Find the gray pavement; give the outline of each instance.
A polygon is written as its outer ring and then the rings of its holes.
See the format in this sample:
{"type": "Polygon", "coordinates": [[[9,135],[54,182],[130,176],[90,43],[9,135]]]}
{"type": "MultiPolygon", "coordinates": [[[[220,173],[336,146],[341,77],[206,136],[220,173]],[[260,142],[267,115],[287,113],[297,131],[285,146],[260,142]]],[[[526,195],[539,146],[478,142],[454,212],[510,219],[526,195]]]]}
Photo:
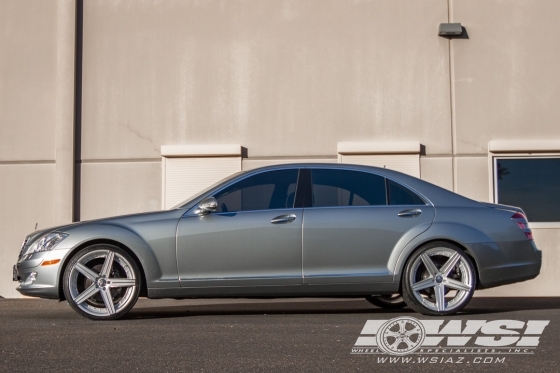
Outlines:
{"type": "Polygon", "coordinates": [[[459,355],[407,355],[416,358],[420,356],[436,357],[437,362],[381,362],[379,354],[350,354],[367,320],[386,320],[400,316],[409,316],[423,320],[430,318],[405,309],[387,312],[359,299],[189,300],[140,300],[125,320],[95,323],[74,313],[66,302],[34,299],[0,299],[0,372],[385,372],[440,372],[487,371],[506,372],[559,372],[560,320],[560,298],[474,298],[461,315],[437,319],[486,320],[551,320],[540,337],[539,345],[527,355],[504,355],[505,359],[482,360],[491,355],[483,355],[477,362],[472,354],[463,355],[463,360],[458,362],[459,355]]]}

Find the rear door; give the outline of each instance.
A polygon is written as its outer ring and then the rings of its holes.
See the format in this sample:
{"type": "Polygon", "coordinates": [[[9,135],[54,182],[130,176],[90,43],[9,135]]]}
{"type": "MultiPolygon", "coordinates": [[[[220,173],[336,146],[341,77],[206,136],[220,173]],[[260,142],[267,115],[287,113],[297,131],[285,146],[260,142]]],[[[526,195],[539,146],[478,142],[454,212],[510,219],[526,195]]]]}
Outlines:
{"type": "Polygon", "coordinates": [[[434,208],[426,203],[415,193],[399,183],[369,172],[340,169],[317,168],[309,170],[311,182],[309,201],[305,203],[303,234],[303,275],[305,284],[367,283],[378,282],[393,282],[393,276],[389,260],[394,247],[402,247],[418,234],[428,229],[434,217],[434,208]]]}

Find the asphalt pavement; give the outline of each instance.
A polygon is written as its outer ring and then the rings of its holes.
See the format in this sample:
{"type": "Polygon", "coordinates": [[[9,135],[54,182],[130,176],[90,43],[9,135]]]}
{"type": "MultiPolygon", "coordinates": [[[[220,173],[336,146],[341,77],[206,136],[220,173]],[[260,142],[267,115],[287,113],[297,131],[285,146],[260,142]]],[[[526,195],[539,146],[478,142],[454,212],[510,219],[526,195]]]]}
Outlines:
{"type": "Polygon", "coordinates": [[[482,298],[474,298],[462,313],[456,316],[432,318],[415,313],[408,309],[389,311],[378,308],[361,299],[287,299],[155,300],[141,299],[125,319],[114,321],[92,321],[76,314],[66,302],[36,299],[0,299],[0,372],[386,372],[560,372],[560,318],[560,298],[482,298]],[[467,349],[436,349],[449,342],[444,338],[436,347],[398,356],[386,354],[376,349],[359,349],[356,343],[368,320],[373,320],[370,325],[381,325],[384,321],[403,316],[423,320],[440,320],[440,335],[447,324],[447,334],[468,334],[468,320],[486,320],[471,325],[484,325],[467,344],[467,349]],[[500,338],[509,337],[518,340],[522,334],[529,337],[531,348],[499,347],[496,351],[474,344],[476,337],[499,332],[504,336],[492,338],[490,343],[500,344],[500,338]],[[529,320],[541,320],[531,326],[532,335],[527,324],[529,320]],[[449,331],[460,324],[459,331],[449,331]],[[453,326],[446,320],[457,320],[453,326]]]}

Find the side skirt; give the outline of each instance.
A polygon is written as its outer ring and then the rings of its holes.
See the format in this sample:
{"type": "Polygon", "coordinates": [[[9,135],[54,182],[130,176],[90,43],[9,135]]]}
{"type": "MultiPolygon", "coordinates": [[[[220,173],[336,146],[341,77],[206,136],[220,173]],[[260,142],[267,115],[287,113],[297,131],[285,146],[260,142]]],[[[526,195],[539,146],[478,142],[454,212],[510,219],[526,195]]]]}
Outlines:
{"type": "Polygon", "coordinates": [[[148,298],[156,299],[159,298],[203,298],[258,297],[276,298],[289,297],[360,297],[368,295],[395,294],[399,292],[400,283],[396,282],[386,282],[388,283],[362,284],[346,284],[314,285],[306,284],[302,285],[254,286],[193,287],[171,288],[148,288],[148,298]]]}

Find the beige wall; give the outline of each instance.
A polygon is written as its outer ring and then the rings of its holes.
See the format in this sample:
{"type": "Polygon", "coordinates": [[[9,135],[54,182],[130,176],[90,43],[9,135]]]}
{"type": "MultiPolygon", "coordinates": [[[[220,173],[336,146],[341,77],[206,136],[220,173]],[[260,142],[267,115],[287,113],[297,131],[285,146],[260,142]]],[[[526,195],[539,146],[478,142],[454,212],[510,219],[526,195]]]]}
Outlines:
{"type": "Polygon", "coordinates": [[[0,3],[0,235],[0,296],[7,297],[20,296],[15,290],[16,284],[12,282],[11,273],[25,235],[33,230],[36,224],[41,228],[71,222],[72,204],[73,135],[72,130],[73,122],[74,48],[75,14],[74,1],[65,0],[53,1],[31,1],[5,0],[0,3]],[[70,136],[64,136],[70,130],[70,136]]]}
{"type": "Polygon", "coordinates": [[[486,154],[488,140],[499,139],[547,139],[560,137],[560,126],[558,122],[560,115],[560,78],[558,60],[560,56],[560,43],[556,40],[560,28],[556,17],[560,12],[560,1],[542,1],[536,2],[520,0],[499,1],[477,0],[452,0],[454,20],[463,24],[468,31],[469,40],[453,40],[452,49],[454,64],[455,98],[457,134],[457,152],[464,154],[486,154]]]}
{"type": "Polygon", "coordinates": [[[82,163],[81,170],[80,220],[88,220],[111,216],[150,211],[161,210],[161,190],[162,178],[161,161],[155,162],[118,162],[82,163]]]}
{"type": "Polygon", "coordinates": [[[429,153],[450,154],[450,126],[448,40],[436,37],[438,23],[447,21],[447,2],[442,0],[408,1],[372,1],[350,2],[343,0],[266,1],[256,0],[216,1],[137,1],[89,0],[84,3],[83,138],[82,157],[86,159],[159,157],[159,145],[189,143],[239,143],[248,149],[249,156],[316,156],[335,155],[338,141],[377,140],[415,140],[425,144],[429,153]]]}
{"type": "Polygon", "coordinates": [[[242,162],[242,170],[245,171],[261,167],[283,164],[292,163],[336,163],[337,159],[334,157],[330,158],[292,158],[270,159],[244,159],[242,162]]]}
{"type": "Polygon", "coordinates": [[[453,190],[453,157],[420,157],[420,174],[422,179],[446,189],[453,190]]]}
{"type": "Polygon", "coordinates": [[[13,0],[0,2],[0,48],[1,52],[0,63],[0,111],[1,115],[0,136],[0,161],[11,161],[54,160],[54,152],[56,96],[56,73],[57,67],[56,52],[57,8],[55,3],[46,1],[24,2],[13,0]]]}
{"type": "Polygon", "coordinates": [[[54,164],[0,164],[0,213],[0,292],[0,296],[7,297],[19,297],[19,293],[15,289],[17,283],[12,282],[12,267],[16,262],[25,235],[33,231],[37,223],[38,229],[43,229],[55,225],[54,186],[54,164]]]}
{"type": "MultiPolygon", "coordinates": [[[[366,0],[228,0],[186,1],[126,0],[84,0],[81,147],[75,156],[73,150],[75,0],[24,1],[5,0],[0,3],[0,236],[0,296],[16,296],[10,273],[22,239],[36,224],[42,227],[71,221],[74,210],[81,220],[160,209],[162,189],[161,146],[176,144],[239,144],[248,150],[241,167],[245,169],[287,161],[337,161],[337,143],[352,141],[416,141],[424,146],[420,159],[421,178],[478,200],[491,201],[488,140],[560,139],[560,105],[559,45],[555,40],[560,5],[557,1],[439,0],[408,1],[366,0]],[[449,21],[462,22],[470,38],[448,40],[437,36],[438,24],[449,21]],[[78,204],[73,206],[74,162],[79,189],[78,204]]],[[[546,286],[553,281],[552,265],[559,261],[557,229],[535,229],[536,242],[544,251],[545,267],[537,280],[481,294],[534,295],[536,286],[542,294],[560,295],[560,290],[546,286]]]]}
{"type": "Polygon", "coordinates": [[[455,157],[454,160],[455,164],[454,168],[455,172],[455,191],[460,194],[478,201],[489,202],[489,198],[488,185],[490,181],[488,174],[488,157],[455,157]]]}

